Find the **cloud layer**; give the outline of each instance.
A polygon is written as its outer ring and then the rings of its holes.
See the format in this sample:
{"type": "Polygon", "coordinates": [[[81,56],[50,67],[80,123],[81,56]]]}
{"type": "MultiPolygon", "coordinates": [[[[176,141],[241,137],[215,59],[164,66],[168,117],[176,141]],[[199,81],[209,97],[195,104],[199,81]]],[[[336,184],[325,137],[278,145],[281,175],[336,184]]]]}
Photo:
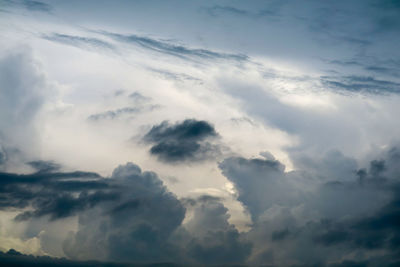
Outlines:
{"type": "Polygon", "coordinates": [[[400,264],[399,198],[400,180],[399,124],[400,102],[399,4],[395,1],[360,0],[352,1],[206,1],[62,1],[0,0],[0,209],[0,261],[16,265],[106,266],[233,266],[396,266],[400,264]]]}

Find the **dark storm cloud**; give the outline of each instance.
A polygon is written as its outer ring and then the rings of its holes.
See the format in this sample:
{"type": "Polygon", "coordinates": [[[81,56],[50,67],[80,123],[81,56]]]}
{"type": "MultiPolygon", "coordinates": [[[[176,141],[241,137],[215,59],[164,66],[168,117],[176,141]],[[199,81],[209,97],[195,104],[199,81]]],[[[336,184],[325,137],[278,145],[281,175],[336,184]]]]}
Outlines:
{"type": "Polygon", "coordinates": [[[104,202],[88,212],[80,214],[79,229],[77,233],[69,237],[64,243],[64,251],[69,257],[79,259],[91,256],[96,259],[134,262],[161,262],[167,260],[179,261],[179,248],[169,240],[171,235],[182,223],[186,210],[173,194],[169,192],[155,173],[151,172],[144,172],[136,165],[129,163],[115,169],[110,179],[110,183],[120,185],[117,191],[119,195],[118,201],[108,203],[104,202]]]}
{"type": "MultiPolygon", "coordinates": [[[[202,196],[192,201],[179,201],[173,194],[169,192],[155,173],[142,171],[137,165],[129,163],[115,169],[111,177],[106,180],[93,173],[74,172],[70,173],[52,172],[39,172],[27,175],[23,175],[0,173],[0,197],[2,209],[23,209],[28,207],[33,210],[21,213],[16,217],[17,221],[33,220],[37,217],[48,215],[50,220],[59,219],[75,215],[79,215],[79,230],[75,233],[71,233],[63,245],[64,252],[69,258],[78,260],[93,259],[123,262],[151,263],[156,262],[169,262],[197,264],[220,263],[243,263],[251,252],[251,242],[241,240],[240,234],[228,221],[228,210],[221,204],[221,199],[209,196],[202,196]],[[194,218],[183,229],[182,224],[185,213],[185,208],[182,203],[190,206],[194,213],[194,218]]],[[[24,260],[28,262],[43,262],[41,258],[24,257],[12,260],[24,260]]],[[[72,261],[68,264],[78,263],[72,261]]]]}
{"type": "MultiPolygon", "coordinates": [[[[285,172],[285,166],[268,153],[261,153],[266,157],[249,159],[238,157],[227,158],[219,164],[222,172],[236,187],[238,200],[242,202],[252,219],[251,231],[241,233],[230,223],[228,210],[222,203],[223,199],[207,195],[179,200],[169,192],[155,173],[143,171],[137,165],[130,163],[117,167],[109,178],[103,178],[92,172],[61,172],[56,168],[48,167],[49,162],[39,161],[30,164],[38,167],[36,173],[28,174],[0,173],[0,207],[4,210],[25,210],[15,218],[20,221],[30,221],[42,216],[48,216],[52,220],[79,215],[78,231],[69,235],[62,245],[65,253],[70,259],[79,260],[94,259],[108,261],[145,263],[158,262],[173,262],[187,265],[226,264],[270,264],[274,266],[289,266],[295,262],[307,265],[336,266],[351,264],[341,260],[357,251],[363,254],[351,263],[378,266],[377,262],[391,263],[399,260],[400,242],[400,229],[398,221],[400,217],[400,151],[393,147],[376,160],[372,160],[366,168],[360,170],[353,160],[336,151],[327,154],[320,159],[308,159],[300,163],[301,170],[285,172]],[[361,256],[382,251],[379,257],[361,256]],[[190,214],[187,222],[182,224],[186,213],[190,214]]],[[[188,139],[209,134],[210,130],[183,131],[171,126],[161,131],[155,130],[152,135],[158,138],[178,135],[188,139]]]]}
{"type": "Polygon", "coordinates": [[[156,156],[161,160],[168,162],[176,162],[188,160],[203,160],[214,156],[219,153],[219,147],[209,142],[210,139],[218,137],[217,133],[212,125],[205,121],[199,121],[192,119],[189,119],[175,124],[171,124],[165,121],[158,125],[152,127],[152,128],[143,138],[144,141],[148,143],[155,144],[150,148],[150,153],[156,156]]]}
{"type": "Polygon", "coordinates": [[[332,89],[337,90],[353,92],[369,93],[374,94],[399,93],[400,93],[400,83],[384,80],[375,79],[374,77],[366,76],[356,76],[334,77],[325,77],[321,77],[322,83],[332,89]]]}
{"type": "Polygon", "coordinates": [[[141,47],[147,49],[161,53],[177,57],[187,59],[222,59],[240,61],[245,61],[249,59],[246,55],[238,54],[233,54],[211,51],[213,50],[201,49],[196,49],[173,43],[144,36],[134,35],[136,34],[126,35],[116,33],[106,32],[99,32],[106,36],[112,38],[117,41],[133,44],[141,47]]]}
{"type": "Polygon", "coordinates": [[[251,257],[254,263],[270,263],[275,266],[286,265],[290,262],[298,262],[300,266],[346,266],[350,264],[365,266],[387,266],[400,261],[400,229],[399,225],[400,211],[400,151],[396,148],[392,148],[380,158],[371,161],[368,167],[360,170],[354,160],[335,152],[327,154],[325,159],[316,160],[313,164],[310,159],[298,171],[285,172],[282,164],[272,158],[264,159],[247,159],[238,157],[225,159],[220,165],[223,174],[234,183],[238,193],[237,197],[251,214],[253,223],[252,228],[243,238],[253,241],[255,249],[251,257]],[[364,254],[351,262],[340,260],[356,252],[364,254]],[[384,253],[378,257],[368,256],[378,251],[384,253]],[[267,239],[275,243],[272,247],[265,245],[267,239]],[[305,247],[313,248],[312,254],[305,247]],[[303,223],[298,222],[305,219],[303,223]]]}
{"type": "Polygon", "coordinates": [[[89,37],[85,37],[63,34],[57,33],[53,33],[49,35],[42,35],[42,38],[50,41],[82,48],[87,48],[104,49],[112,51],[115,50],[114,46],[111,44],[97,38],[89,37]]]}
{"type": "MultiPolygon", "coordinates": [[[[79,228],[77,233],[71,233],[63,245],[65,254],[74,259],[87,259],[112,260],[120,262],[160,262],[164,260],[172,260],[180,262],[178,245],[168,242],[169,237],[175,229],[181,225],[185,214],[185,209],[177,198],[169,192],[155,173],[151,172],[144,172],[136,165],[129,163],[115,169],[111,177],[104,178],[95,173],[85,172],[61,172],[51,169],[47,172],[43,169],[31,174],[0,173],[0,210],[24,210],[15,217],[16,221],[31,221],[43,216],[48,216],[49,221],[58,220],[75,215],[79,215],[79,228]]],[[[33,165],[46,165],[42,161],[33,165]]]]}
{"type": "Polygon", "coordinates": [[[11,248],[8,252],[0,252],[0,261],[4,266],[15,267],[19,266],[34,267],[49,267],[53,266],[60,267],[167,267],[169,266],[174,267],[178,267],[178,265],[171,263],[142,264],[122,263],[109,262],[89,261],[74,261],[63,258],[54,258],[47,256],[38,256],[26,255],[18,252],[11,248]]]}
{"type": "Polygon", "coordinates": [[[98,174],[89,172],[55,172],[59,166],[46,162],[36,161],[29,164],[37,168],[38,172],[31,174],[0,173],[0,209],[5,210],[22,209],[27,208],[32,209],[17,215],[16,220],[27,220],[33,217],[49,216],[53,220],[68,217],[97,204],[102,201],[114,200],[119,195],[115,192],[110,192],[111,186],[101,179],[98,174]]]}
{"type": "MultiPolygon", "coordinates": [[[[49,216],[49,220],[57,220],[78,214],[79,219],[78,231],[69,233],[63,244],[63,251],[71,260],[45,258],[22,255],[12,249],[7,253],[0,253],[0,260],[11,263],[38,264],[42,266],[49,264],[64,266],[100,266],[104,263],[78,261],[92,259],[104,261],[125,262],[139,264],[159,262],[158,266],[163,266],[162,262],[172,262],[164,265],[173,267],[177,263],[186,265],[221,264],[235,264],[245,262],[251,251],[251,242],[242,240],[238,230],[228,222],[229,217],[228,209],[223,206],[219,197],[203,196],[196,199],[179,201],[164,185],[155,173],[143,171],[136,164],[128,163],[115,168],[110,178],[103,178],[94,173],[80,172],[61,172],[51,169],[41,168],[38,172],[31,174],[22,174],[0,173],[0,207],[4,210],[31,210],[20,213],[16,218],[17,222],[32,221],[42,216],[49,216]],[[182,224],[186,211],[184,204],[193,211],[193,218],[184,227],[182,224]]],[[[41,167],[48,163],[39,161],[32,164],[41,167]]]]}

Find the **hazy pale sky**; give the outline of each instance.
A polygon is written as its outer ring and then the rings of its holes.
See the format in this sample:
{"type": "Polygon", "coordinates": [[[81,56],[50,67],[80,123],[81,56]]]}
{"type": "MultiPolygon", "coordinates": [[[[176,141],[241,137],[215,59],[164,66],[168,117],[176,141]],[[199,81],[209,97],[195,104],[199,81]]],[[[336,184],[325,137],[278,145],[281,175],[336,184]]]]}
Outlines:
{"type": "MultiPolygon", "coordinates": [[[[22,260],[12,249],[25,254],[51,256],[54,264],[65,264],[56,258],[64,257],[72,262],[90,260],[127,264],[163,262],[185,266],[227,264],[286,266],[394,266],[400,262],[399,198],[400,161],[398,116],[400,112],[400,2],[393,0],[344,1],[140,1],[104,0],[66,1],[0,0],[0,251],[0,261],[22,260]]],[[[44,260],[27,257],[27,262],[44,260]]]]}

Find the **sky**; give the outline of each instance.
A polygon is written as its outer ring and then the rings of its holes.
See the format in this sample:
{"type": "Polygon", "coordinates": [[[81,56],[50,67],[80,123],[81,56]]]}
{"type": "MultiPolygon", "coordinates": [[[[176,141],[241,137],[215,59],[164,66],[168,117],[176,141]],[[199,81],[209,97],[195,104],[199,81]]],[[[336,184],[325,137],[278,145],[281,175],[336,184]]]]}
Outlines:
{"type": "Polygon", "coordinates": [[[355,0],[351,1],[283,0],[248,1],[230,0],[207,1],[49,0],[0,0],[0,262],[40,266],[150,266],[161,263],[173,266],[400,266],[400,100],[400,4],[399,0],[355,0]]]}

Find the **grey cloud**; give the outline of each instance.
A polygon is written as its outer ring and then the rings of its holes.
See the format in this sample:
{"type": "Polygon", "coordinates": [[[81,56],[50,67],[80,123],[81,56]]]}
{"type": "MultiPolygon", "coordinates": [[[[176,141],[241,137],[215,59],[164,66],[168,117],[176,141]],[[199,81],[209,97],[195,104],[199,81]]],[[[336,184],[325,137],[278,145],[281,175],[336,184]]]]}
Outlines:
{"type": "MultiPolygon", "coordinates": [[[[126,116],[133,115],[137,115],[145,112],[149,112],[154,110],[160,108],[161,106],[157,104],[151,104],[151,98],[143,95],[138,92],[134,92],[130,94],[129,93],[128,97],[131,102],[133,102],[134,106],[128,107],[124,107],[93,114],[88,117],[88,120],[97,121],[107,119],[115,119],[126,116]]],[[[123,95],[123,91],[117,91],[117,96],[123,95]]]]}
{"type": "Polygon", "coordinates": [[[220,6],[218,5],[208,8],[209,13],[214,16],[218,13],[231,13],[235,15],[249,15],[249,12],[245,10],[229,6],[220,6]]]}
{"type": "Polygon", "coordinates": [[[4,164],[5,163],[7,159],[7,155],[5,151],[4,150],[0,144],[0,166],[4,164]]]}
{"type": "Polygon", "coordinates": [[[143,95],[141,93],[137,92],[134,92],[129,95],[129,97],[136,103],[146,103],[151,101],[151,98],[143,95]]]}
{"type": "MultiPolygon", "coordinates": [[[[112,40],[139,46],[146,49],[160,53],[188,60],[196,60],[200,59],[213,60],[231,60],[241,62],[249,60],[249,57],[243,54],[226,53],[203,49],[190,48],[186,46],[145,36],[141,36],[133,34],[129,35],[125,35],[116,33],[101,31],[94,31],[94,33],[101,34],[105,37],[111,38],[112,40]]],[[[73,46],[86,49],[104,49],[104,50],[116,52],[117,50],[116,46],[110,42],[93,37],[87,37],[71,35],[59,33],[54,33],[40,36],[44,39],[55,42],[73,46]]]]}
{"type": "MultiPolygon", "coordinates": [[[[251,242],[244,240],[234,226],[228,222],[229,213],[217,197],[204,196],[191,200],[178,200],[175,195],[169,192],[155,173],[143,171],[136,164],[128,163],[115,168],[110,178],[104,178],[94,173],[82,172],[62,172],[44,168],[31,174],[0,173],[0,209],[5,210],[24,210],[14,218],[19,223],[26,221],[31,222],[43,216],[51,221],[77,215],[79,220],[78,231],[69,233],[63,244],[64,253],[73,261],[63,261],[74,265],[76,261],[94,259],[103,261],[126,262],[137,264],[144,264],[158,262],[166,262],[195,265],[244,263],[251,251],[251,242]],[[187,224],[182,224],[186,211],[185,205],[192,211],[194,216],[187,224]]],[[[25,258],[12,250],[10,253],[21,257],[13,260],[25,260],[29,263],[37,261],[43,263],[42,258],[25,258]]],[[[32,165],[45,166],[49,163],[39,161],[32,165]]],[[[46,230],[46,225],[41,226],[46,230]]]]}
{"type": "Polygon", "coordinates": [[[144,112],[151,111],[160,108],[160,105],[145,105],[147,106],[135,107],[126,107],[113,110],[109,110],[101,113],[93,114],[88,117],[89,120],[96,121],[106,119],[114,119],[127,115],[131,115],[140,114],[144,112]]]}
{"type": "Polygon", "coordinates": [[[238,54],[233,54],[211,51],[213,50],[201,49],[196,49],[156,39],[144,36],[134,35],[136,34],[126,35],[116,33],[106,32],[103,31],[102,34],[108,37],[110,37],[117,41],[133,44],[141,47],[147,49],[157,52],[181,58],[188,59],[222,59],[240,61],[245,61],[249,59],[246,55],[238,54]]]}
{"type": "Polygon", "coordinates": [[[142,110],[141,108],[133,107],[135,108],[128,107],[124,107],[126,108],[115,109],[117,110],[111,110],[104,112],[96,114],[93,114],[88,117],[89,120],[98,121],[96,120],[109,119],[114,119],[119,117],[123,115],[128,115],[137,114],[141,112],[142,110]]]}
{"type": "Polygon", "coordinates": [[[356,60],[338,60],[336,59],[334,60],[327,61],[329,62],[327,63],[334,64],[342,66],[359,66],[363,64],[361,63],[356,60]]]}
{"type": "Polygon", "coordinates": [[[172,193],[168,192],[162,182],[154,172],[144,172],[136,165],[129,163],[115,169],[110,180],[111,184],[122,185],[118,190],[120,195],[119,200],[114,203],[106,203],[86,213],[80,213],[79,230],[65,241],[64,246],[65,253],[70,257],[78,259],[91,258],[135,262],[159,262],[167,260],[176,261],[177,249],[175,245],[168,241],[171,234],[181,224],[185,214],[185,209],[172,193]]]}
{"type": "Polygon", "coordinates": [[[238,192],[238,200],[243,203],[250,213],[253,221],[257,220],[261,213],[273,204],[278,204],[283,200],[287,201],[288,195],[282,196],[280,190],[286,190],[287,184],[282,184],[284,173],[284,166],[278,161],[274,160],[252,159],[249,160],[241,157],[231,157],[233,158],[228,158],[219,164],[219,166],[222,171],[223,175],[233,182],[238,192]]]}
{"type": "MultiPolygon", "coordinates": [[[[272,93],[268,92],[268,86],[263,88],[239,81],[235,82],[228,82],[224,80],[219,85],[230,95],[239,102],[240,106],[246,114],[255,120],[283,131],[296,138],[299,142],[287,150],[292,154],[297,153],[306,154],[314,150],[319,153],[334,149],[338,149],[346,153],[350,153],[362,147],[369,146],[371,142],[379,143],[383,140],[396,140],[397,129],[386,125],[391,125],[391,117],[387,114],[396,114],[398,107],[394,104],[399,94],[390,94],[386,91],[379,91],[375,94],[369,93],[354,93],[340,89],[333,89],[340,94],[343,101],[333,100],[334,108],[304,107],[286,103],[272,93]],[[375,108],[371,103],[375,103],[374,96],[378,102],[388,103],[385,109],[375,108]],[[359,101],[357,97],[361,95],[366,97],[372,101],[359,101]],[[348,105],[354,100],[357,105],[348,105]],[[356,96],[350,99],[346,96],[352,96],[356,96]]],[[[396,84],[382,82],[378,84],[384,90],[390,89],[394,92],[396,84]],[[388,87],[382,85],[387,83],[388,87]]],[[[365,79],[360,79],[360,83],[366,84],[370,86],[375,83],[375,80],[365,79]]],[[[319,96],[324,95],[317,92],[319,96]]]]}
{"type": "Polygon", "coordinates": [[[185,242],[186,252],[194,258],[198,262],[202,264],[243,264],[250,254],[252,247],[251,242],[242,239],[238,231],[228,222],[229,216],[228,211],[220,201],[220,199],[211,196],[206,195],[185,202],[190,204],[193,215],[192,219],[184,226],[190,234],[185,242]]]}
{"type": "Polygon", "coordinates": [[[52,266],[61,267],[161,267],[174,266],[178,267],[179,265],[171,263],[142,264],[123,263],[109,262],[103,262],[91,260],[92,261],[77,261],[69,260],[65,258],[55,258],[48,256],[36,256],[23,254],[11,248],[8,252],[0,252],[0,261],[4,266],[15,267],[19,266],[34,267],[40,266],[45,267],[54,267],[52,266]]]}
{"type": "Polygon", "coordinates": [[[48,13],[52,12],[53,8],[52,6],[46,3],[38,1],[28,0],[23,0],[22,3],[28,10],[35,11],[47,12],[48,13]]]}
{"type": "Polygon", "coordinates": [[[36,169],[37,172],[47,172],[58,171],[61,167],[61,165],[52,161],[48,161],[38,160],[37,161],[33,161],[26,163],[28,164],[35,169],[36,169]]]}
{"type": "Polygon", "coordinates": [[[212,125],[205,121],[198,121],[193,119],[189,119],[182,122],[171,124],[165,121],[158,125],[152,127],[152,128],[143,138],[144,141],[153,145],[150,150],[150,153],[156,156],[161,160],[168,162],[176,162],[188,160],[194,161],[199,160],[203,160],[211,157],[211,158],[220,153],[220,149],[218,145],[211,144],[208,140],[219,136],[212,125]]]}
{"type": "Polygon", "coordinates": [[[168,79],[176,81],[190,81],[198,83],[203,83],[202,80],[192,76],[188,75],[184,73],[177,73],[165,70],[166,69],[160,69],[150,68],[149,70],[161,75],[167,79],[168,79]]]}
{"type": "Polygon", "coordinates": [[[33,153],[36,145],[37,129],[36,125],[37,121],[37,116],[43,106],[46,102],[49,95],[51,95],[52,89],[43,72],[40,65],[32,55],[28,47],[24,49],[18,49],[8,50],[6,55],[1,55],[0,62],[0,143],[2,154],[7,156],[8,161],[17,155],[16,151],[22,151],[22,147],[25,154],[33,153]]]}
{"type": "Polygon", "coordinates": [[[33,165],[40,168],[35,174],[26,174],[0,173],[0,209],[4,210],[29,208],[31,210],[18,214],[15,220],[27,220],[33,217],[49,216],[53,220],[70,216],[95,205],[99,202],[116,198],[118,194],[107,192],[109,186],[106,182],[99,180],[100,176],[95,173],[85,172],[51,172],[57,169],[42,162],[34,162],[33,165]],[[90,192],[90,190],[99,190],[95,192],[90,192]],[[77,197],[73,196],[78,193],[77,197]]]}
{"type": "MultiPolygon", "coordinates": [[[[7,9],[7,7],[15,7],[24,8],[30,11],[34,11],[48,13],[52,13],[53,9],[54,8],[50,5],[46,3],[38,1],[30,0],[3,0],[1,1],[7,9]]],[[[3,10],[7,13],[9,11],[3,10]]]]}
{"type": "Polygon", "coordinates": [[[326,77],[321,77],[322,83],[329,87],[333,89],[344,91],[355,92],[359,92],[375,94],[400,93],[400,83],[394,82],[392,81],[375,79],[374,77],[364,76],[356,76],[334,77],[326,77]]]}
{"type": "Polygon", "coordinates": [[[58,33],[51,33],[53,34],[46,35],[42,35],[42,38],[50,41],[82,48],[91,49],[95,48],[96,49],[104,49],[110,51],[114,51],[115,49],[114,45],[113,45],[108,42],[101,40],[97,38],[89,37],[84,37],[64,34],[58,33]]]}
{"type": "MultiPolygon", "coordinates": [[[[350,59],[340,60],[338,59],[325,61],[329,64],[335,65],[341,67],[347,68],[338,72],[342,72],[340,73],[347,72],[351,68],[363,72],[372,73],[373,76],[389,76],[395,79],[397,78],[400,71],[400,64],[394,59],[377,58],[373,57],[367,57],[358,55],[350,59]]],[[[346,77],[345,75],[342,76],[346,77]]]]}
{"type": "Polygon", "coordinates": [[[18,124],[29,123],[34,117],[44,101],[44,95],[46,88],[46,82],[42,74],[38,69],[36,63],[29,52],[17,51],[10,53],[0,59],[0,90],[2,97],[0,98],[2,110],[2,125],[3,131],[11,126],[6,127],[5,124],[18,124]],[[24,95],[23,99],[19,96],[24,95]]]}
{"type": "Polygon", "coordinates": [[[387,264],[399,261],[398,253],[400,249],[398,220],[400,208],[399,201],[400,191],[399,170],[400,156],[397,148],[391,148],[379,159],[371,161],[369,167],[358,171],[358,166],[353,160],[336,151],[326,154],[324,159],[309,159],[307,164],[295,171],[285,172],[282,164],[272,158],[264,159],[229,158],[220,163],[221,172],[236,186],[238,200],[242,202],[251,215],[253,223],[251,230],[242,237],[246,240],[252,240],[254,248],[249,260],[254,264],[271,264],[275,266],[289,266],[295,262],[309,266],[317,264],[324,266],[345,266],[351,262],[342,261],[342,257],[348,257],[356,252],[361,254],[352,263],[368,266],[378,266],[387,264]],[[385,256],[381,258],[368,255],[376,251],[382,251],[385,256]],[[266,240],[273,242],[272,246],[267,244],[266,240]],[[312,254],[308,248],[312,248],[312,254]]]}
{"type": "Polygon", "coordinates": [[[223,14],[230,14],[236,16],[244,16],[252,18],[271,17],[276,17],[280,16],[279,12],[277,7],[272,7],[268,9],[263,9],[259,11],[256,12],[251,10],[247,10],[231,6],[226,6],[216,5],[211,7],[205,8],[207,11],[211,16],[217,16],[223,14]]]}
{"type": "MultiPolygon", "coordinates": [[[[275,266],[290,266],[294,263],[310,265],[319,264],[326,266],[350,263],[341,260],[358,251],[362,253],[354,262],[377,266],[378,258],[368,257],[368,253],[382,250],[385,257],[384,262],[394,262],[399,259],[395,254],[400,248],[400,229],[396,223],[400,207],[400,188],[399,173],[400,153],[397,148],[392,148],[361,171],[353,160],[336,151],[327,154],[320,159],[309,158],[300,165],[302,169],[287,172],[284,165],[278,161],[269,153],[263,153],[265,158],[246,159],[239,157],[228,158],[219,164],[223,174],[236,186],[238,200],[243,204],[252,217],[251,231],[240,233],[229,221],[230,214],[220,198],[206,195],[179,200],[169,192],[155,173],[141,170],[139,166],[131,163],[117,167],[109,178],[104,178],[94,173],[82,172],[61,172],[53,168],[47,168],[48,162],[37,161],[38,172],[29,174],[0,173],[0,199],[2,209],[31,209],[17,215],[17,220],[33,220],[38,217],[45,216],[52,220],[78,215],[79,221],[78,232],[71,232],[63,245],[64,251],[69,258],[76,260],[92,259],[122,262],[146,263],[155,262],[173,262],[187,265],[224,264],[271,264],[275,266]],[[190,214],[188,221],[183,224],[184,214],[190,214]]],[[[189,139],[206,133],[189,131],[184,133],[173,128],[168,131],[170,136],[177,132],[189,139]]]]}

